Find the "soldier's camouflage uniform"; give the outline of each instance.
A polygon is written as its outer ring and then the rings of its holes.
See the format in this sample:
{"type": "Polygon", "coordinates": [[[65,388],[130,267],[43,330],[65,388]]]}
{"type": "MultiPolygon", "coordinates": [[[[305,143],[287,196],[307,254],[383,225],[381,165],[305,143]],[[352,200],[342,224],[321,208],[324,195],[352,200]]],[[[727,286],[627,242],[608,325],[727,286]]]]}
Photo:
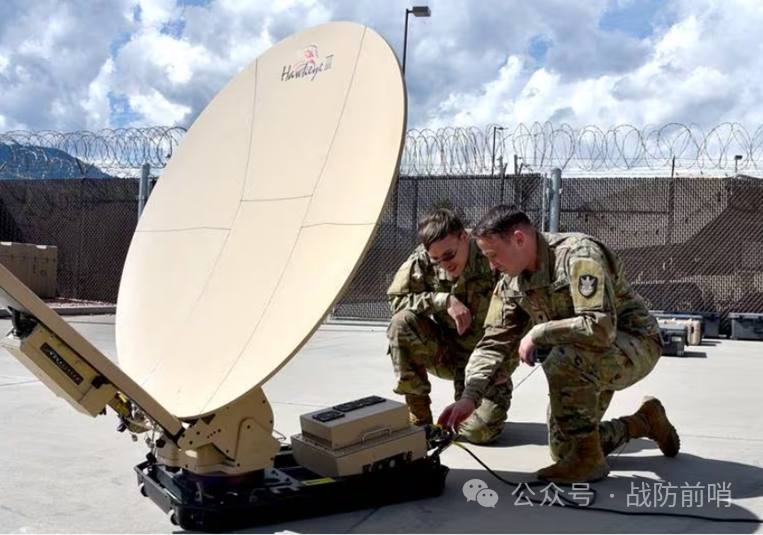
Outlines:
{"type": "Polygon", "coordinates": [[[629,440],[628,430],[624,420],[601,421],[614,393],[638,382],[652,371],[663,351],[658,323],[649,313],[643,299],[631,290],[625,278],[623,263],[604,244],[589,236],[575,233],[555,234],[538,232],[538,270],[513,278],[504,276],[499,283],[487,318],[485,335],[474,351],[466,369],[466,383],[464,396],[478,402],[487,390],[491,379],[508,355],[514,354],[523,336],[528,332],[537,347],[552,349],[543,364],[549,385],[550,402],[547,410],[551,456],[557,461],[569,448],[571,435],[577,438],[599,434],[605,456],[629,440]]]}
{"type": "MultiPolygon", "coordinates": [[[[455,280],[432,261],[423,246],[419,246],[399,268],[388,290],[389,301],[393,315],[388,327],[389,353],[397,379],[394,392],[405,396],[411,411],[412,422],[419,424],[432,423],[429,410],[431,387],[428,373],[453,382],[455,400],[459,400],[464,390],[465,367],[473,350],[484,334],[484,323],[500,273],[493,271],[474,241],[470,239],[468,260],[463,273],[455,280]],[[454,296],[471,311],[472,321],[467,331],[459,336],[455,322],[447,312],[449,295],[454,296]]],[[[507,359],[498,366],[503,372],[485,383],[485,395],[472,417],[462,424],[458,431],[464,438],[475,443],[489,443],[501,433],[510,406],[512,386],[511,374],[518,365],[518,353],[515,358],[507,359]]]]}

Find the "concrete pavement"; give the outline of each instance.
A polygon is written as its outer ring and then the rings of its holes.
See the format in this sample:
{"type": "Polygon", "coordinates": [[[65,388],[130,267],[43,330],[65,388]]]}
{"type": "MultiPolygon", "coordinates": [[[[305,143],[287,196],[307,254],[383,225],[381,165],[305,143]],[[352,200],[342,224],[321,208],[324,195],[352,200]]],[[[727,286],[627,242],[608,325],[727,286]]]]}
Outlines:
{"type": "MultiPolygon", "coordinates": [[[[682,437],[682,451],[676,459],[665,459],[649,440],[636,440],[610,458],[612,473],[606,481],[589,485],[598,492],[595,504],[577,509],[550,506],[555,490],[518,485],[532,480],[532,472],[549,463],[545,424],[547,389],[542,370],[521,365],[513,378],[517,388],[507,427],[499,442],[488,447],[466,446],[509,484],[499,481],[464,450],[453,446],[443,454],[443,462],[451,468],[444,494],[439,498],[255,529],[250,532],[473,533],[544,532],[567,533],[639,533],[643,532],[742,533],[763,532],[761,523],[717,522],[663,516],[625,516],[592,509],[610,508],[637,514],[653,511],[741,519],[763,519],[763,417],[763,343],[708,339],[685,358],[664,357],[653,375],[629,390],[615,396],[606,418],[634,412],[645,394],[661,398],[682,437]],[[478,478],[498,495],[494,508],[464,497],[464,483],[478,478]],[[529,506],[527,496],[538,502],[529,506]]],[[[145,457],[145,445],[115,431],[117,421],[113,415],[89,419],[55,396],[6,351],[0,349],[0,467],[0,532],[9,533],[169,533],[178,531],[153,503],[139,494],[132,468],[145,457]]],[[[299,431],[299,414],[372,394],[393,398],[391,366],[385,355],[384,326],[325,325],[264,388],[275,413],[275,428],[287,437],[299,431]]],[[[105,354],[116,361],[113,316],[66,317],[79,330],[105,354]]],[[[438,413],[451,401],[453,391],[447,382],[434,379],[434,410],[438,413]]],[[[11,322],[0,319],[1,332],[7,332],[11,322]]]]}

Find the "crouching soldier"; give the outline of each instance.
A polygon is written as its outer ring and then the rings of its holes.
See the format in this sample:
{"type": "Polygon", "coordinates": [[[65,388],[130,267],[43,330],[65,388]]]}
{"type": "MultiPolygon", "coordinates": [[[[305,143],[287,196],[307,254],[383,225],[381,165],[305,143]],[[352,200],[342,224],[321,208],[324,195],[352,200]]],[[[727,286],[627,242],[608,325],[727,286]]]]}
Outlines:
{"type": "MultiPolygon", "coordinates": [[[[499,275],[492,268],[464,227],[463,222],[452,210],[436,209],[421,220],[418,227],[419,245],[398,270],[387,292],[393,315],[387,330],[389,344],[388,351],[396,376],[395,393],[405,396],[412,424],[419,425],[432,424],[430,374],[452,382],[455,400],[459,400],[464,391],[465,367],[473,350],[484,334],[483,325],[499,275]]],[[[472,443],[485,444],[494,441],[503,431],[512,396],[512,374],[519,362],[518,352],[514,359],[508,359],[495,375],[477,410],[458,429],[459,435],[472,443]]]]}

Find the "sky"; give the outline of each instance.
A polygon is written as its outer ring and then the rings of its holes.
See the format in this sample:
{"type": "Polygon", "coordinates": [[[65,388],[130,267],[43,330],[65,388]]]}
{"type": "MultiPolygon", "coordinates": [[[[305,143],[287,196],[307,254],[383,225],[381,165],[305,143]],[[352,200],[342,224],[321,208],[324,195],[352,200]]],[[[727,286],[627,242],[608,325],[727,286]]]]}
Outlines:
{"type": "MultiPolygon", "coordinates": [[[[431,18],[409,18],[406,75],[408,91],[408,129],[414,132],[459,128],[479,132],[484,145],[494,125],[502,125],[502,141],[515,144],[535,138],[533,151],[554,136],[556,145],[576,144],[578,156],[586,150],[597,152],[605,141],[611,158],[614,151],[649,133],[655,148],[691,138],[695,144],[710,139],[717,150],[704,156],[712,159],[722,147],[751,156],[763,137],[757,130],[763,123],[763,42],[755,36],[763,23],[763,2],[756,0],[543,0],[421,0],[431,8],[431,18]],[[671,143],[660,137],[668,129],[674,132],[671,143]],[[570,129],[576,133],[567,143],[562,138],[570,129]]],[[[80,131],[139,126],[190,126],[205,106],[234,75],[273,44],[299,30],[332,20],[351,20],[370,26],[383,36],[402,59],[405,11],[415,3],[395,0],[1,0],[0,31],[0,133],[15,130],[80,131]]]]}

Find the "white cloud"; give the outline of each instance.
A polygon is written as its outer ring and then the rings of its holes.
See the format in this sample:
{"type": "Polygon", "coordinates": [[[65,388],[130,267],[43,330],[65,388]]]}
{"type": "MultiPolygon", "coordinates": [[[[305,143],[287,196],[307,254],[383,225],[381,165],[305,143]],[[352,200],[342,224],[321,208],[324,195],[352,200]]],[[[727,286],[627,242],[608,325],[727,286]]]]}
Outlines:
{"type": "Polygon", "coordinates": [[[191,110],[188,106],[179,105],[169,101],[166,97],[156,90],[153,90],[147,93],[138,95],[130,98],[130,104],[133,109],[145,117],[153,120],[152,124],[170,125],[182,122],[191,110]]]}
{"type": "Polygon", "coordinates": [[[114,62],[110,57],[102,66],[97,76],[89,83],[87,94],[80,97],[80,106],[84,110],[86,119],[85,128],[92,130],[98,130],[111,123],[111,111],[108,97],[108,93],[111,86],[114,69],[114,62]]]}
{"type": "MultiPolygon", "coordinates": [[[[596,0],[581,2],[554,0],[531,2],[429,0],[432,18],[409,18],[406,80],[409,90],[409,127],[418,129],[501,124],[513,129],[517,124],[596,125],[606,130],[617,124],[658,125],[672,122],[697,123],[706,129],[725,121],[743,122],[751,133],[763,122],[763,45],[754,37],[763,21],[763,3],[752,0],[666,0],[662,9],[649,13],[640,31],[601,28],[600,22],[609,9],[637,10],[660,1],[640,3],[629,0],[596,0]]],[[[106,1],[6,0],[0,26],[0,120],[4,128],[57,129],[61,130],[96,129],[120,125],[189,124],[231,77],[275,42],[300,29],[331,20],[353,20],[367,24],[383,35],[402,58],[406,0],[250,0],[210,0],[209,4],[171,0],[132,0],[106,1]]]]}
{"type": "MultiPolygon", "coordinates": [[[[608,127],[621,123],[629,123],[639,126],[677,121],[688,123],[696,122],[708,126],[725,121],[737,121],[755,125],[761,118],[761,90],[763,56],[757,40],[751,38],[755,27],[763,22],[763,3],[745,2],[693,2],[678,2],[672,6],[677,22],[663,34],[643,39],[652,49],[642,62],[623,72],[610,72],[588,77],[571,77],[548,65],[538,67],[531,76],[519,76],[515,67],[509,77],[505,66],[488,82],[476,85],[466,92],[453,92],[440,102],[426,125],[462,124],[468,117],[482,124],[493,122],[513,124],[521,122],[544,122],[560,114],[563,119],[577,125],[593,124],[608,127]],[[516,81],[525,84],[518,89],[516,81]]],[[[551,46],[575,50],[576,43],[557,41],[551,46]]],[[[520,60],[518,55],[508,60],[507,65],[517,65],[520,60]]],[[[598,50],[597,55],[604,57],[609,50],[598,50]]],[[[583,63],[590,59],[583,57],[576,61],[583,63]]],[[[567,65],[565,72],[578,67],[567,65]]]]}
{"type": "Polygon", "coordinates": [[[178,14],[175,0],[140,0],[139,4],[141,12],[140,16],[143,26],[149,28],[159,28],[164,24],[168,23],[178,14]]]}
{"type": "Polygon", "coordinates": [[[64,3],[53,0],[4,0],[3,15],[0,19],[0,54],[4,59],[5,68],[0,69],[0,114],[4,119],[7,128],[66,130],[81,128],[86,125],[95,123],[88,118],[88,109],[82,104],[90,101],[91,84],[99,75],[110,54],[110,44],[120,35],[130,30],[130,2],[122,0],[95,3],[90,0],[72,0],[64,3]]]}

